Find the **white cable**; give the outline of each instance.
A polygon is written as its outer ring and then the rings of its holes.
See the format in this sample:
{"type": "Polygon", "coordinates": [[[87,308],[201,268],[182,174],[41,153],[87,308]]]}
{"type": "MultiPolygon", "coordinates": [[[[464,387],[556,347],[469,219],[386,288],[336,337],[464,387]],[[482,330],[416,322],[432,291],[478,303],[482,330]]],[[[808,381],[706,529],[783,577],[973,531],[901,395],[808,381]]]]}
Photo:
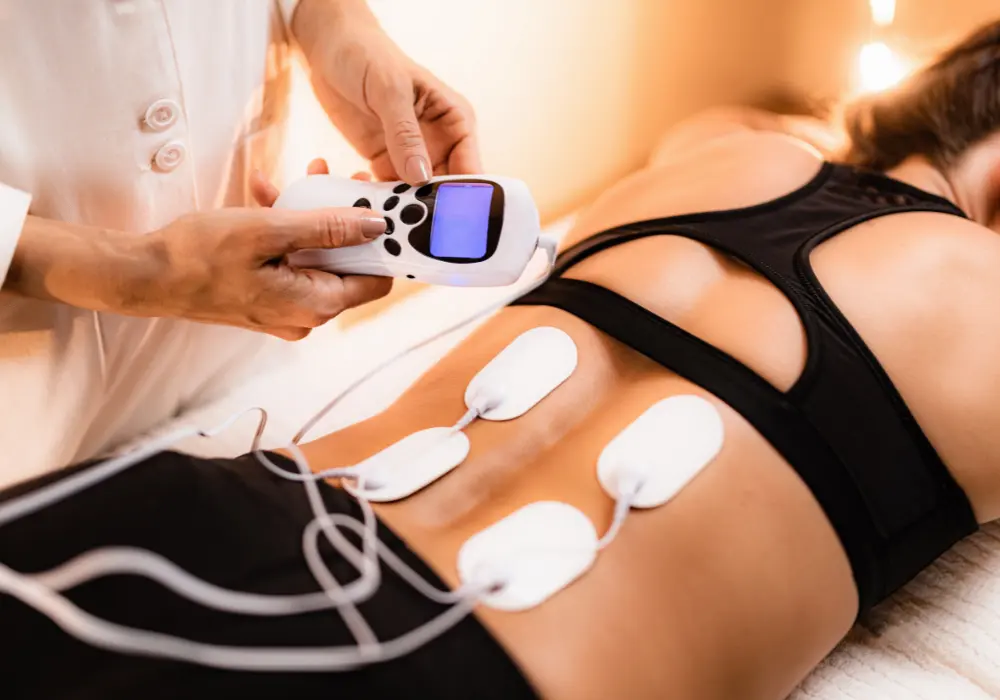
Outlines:
{"type": "Polygon", "coordinates": [[[504,397],[485,387],[480,387],[467,402],[471,406],[468,411],[452,429],[456,432],[466,427],[474,421],[498,406],[503,402],[504,397]]]}
{"type": "Polygon", "coordinates": [[[612,543],[617,536],[644,482],[644,477],[627,469],[622,469],[618,478],[617,489],[618,496],[616,500],[612,522],[604,536],[598,541],[597,546],[599,552],[612,543]]]}
{"type": "Polygon", "coordinates": [[[462,431],[472,423],[480,416],[480,411],[474,407],[467,410],[466,413],[449,429],[454,433],[462,431]]]}
{"type": "MultiPolygon", "coordinates": [[[[372,540],[377,540],[374,514],[370,507],[364,511],[365,520],[363,533],[362,556],[360,560],[355,557],[356,553],[338,529],[334,528],[325,508],[317,482],[307,479],[303,483],[313,513],[330,544],[362,574],[356,583],[369,596],[376,593],[381,577],[372,540]]],[[[366,656],[372,647],[377,647],[379,643],[373,631],[351,601],[343,599],[345,595],[344,588],[332,574],[320,555],[316,538],[309,540],[303,538],[303,551],[307,564],[314,578],[337,608],[339,614],[366,656]]],[[[303,476],[311,471],[298,445],[291,445],[292,453],[297,467],[303,476]]]]}
{"type": "Polygon", "coordinates": [[[266,469],[275,475],[288,480],[300,482],[305,481],[315,481],[338,478],[345,479],[357,479],[361,474],[352,467],[340,467],[332,468],[316,473],[311,472],[306,475],[296,472],[292,472],[282,468],[269,459],[263,451],[255,450],[254,456],[266,469]]]}
{"type": "MultiPolygon", "coordinates": [[[[345,587],[343,596],[332,595],[329,591],[295,596],[264,596],[227,590],[199,579],[155,553],[133,548],[111,547],[92,550],[58,567],[30,577],[57,590],[64,590],[101,576],[129,573],[145,576],[194,601],[219,610],[256,615],[281,615],[333,607],[339,603],[359,602],[370,598],[378,584],[378,570],[366,556],[372,548],[371,537],[366,538],[367,548],[362,555],[337,531],[331,528],[324,532],[337,551],[363,574],[361,578],[345,587]]],[[[176,442],[195,435],[212,436],[227,429],[246,413],[260,411],[261,418],[254,440],[255,448],[266,423],[266,412],[259,408],[243,410],[212,429],[183,428],[127,453],[0,506],[0,526],[67,498],[166,449],[176,442]]],[[[327,515],[317,488],[313,486],[310,502],[315,519],[327,515]]],[[[366,512],[366,523],[374,533],[374,512],[366,512]]],[[[290,474],[263,457],[270,470],[290,474]]],[[[296,445],[292,453],[298,465],[303,457],[296,445]]]]}
{"type": "Polygon", "coordinates": [[[91,580],[112,575],[137,575],[156,581],[179,595],[206,607],[225,612],[265,616],[279,616],[332,608],[333,604],[326,592],[284,596],[252,594],[225,589],[199,579],[160,555],[148,550],[126,547],[106,547],[89,551],[53,569],[28,576],[32,580],[55,591],[66,591],[91,580]]]}
{"type": "MultiPolygon", "coordinates": [[[[384,543],[379,540],[377,544],[379,555],[394,572],[409,583],[412,587],[425,596],[435,602],[446,604],[454,603],[464,598],[466,594],[459,590],[453,591],[436,589],[429,584],[384,543]]],[[[361,534],[362,525],[355,519],[343,514],[329,514],[325,517],[333,524],[346,526],[361,534]]],[[[313,520],[307,527],[304,533],[303,539],[315,539],[320,531],[322,526],[318,520],[313,520]]]]}
{"type": "Polygon", "coordinates": [[[598,541],[597,546],[598,551],[605,549],[617,536],[630,510],[631,506],[630,500],[624,498],[616,501],[614,513],[612,522],[604,536],[598,541]]]}
{"type": "MultiPolygon", "coordinates": [[[[112,575],[140,575],[155,581],[194,602],[220,611],[265,616],[281,616],[332,608],[333,604],[326,592],[282,596],[245,593],[225,589],[199,579],[162,556],[148,550],[126,547],[105,547],[89,551],[59,566],[44,572],[27,575],[31,580],[56,591],[64,592],[89,581],[112,575]]],[[[430,585],[381,541],[376,541],[380,556],[390,568],[414,588],[433,601],[446,604],[455,602],[463,596],[460,592],[437,589],[430,585]]],[[[364,525],[346,514],[327,514],[332,524],[347,527],[362,535],[364,525]]],[[[304,538],[315,538],[321,530],[318,519],[310,522],[305,531],[304,538]]]]}
{"type": "MultiPolygon", "coordinates": [[[[258,448],[268,418],[265,410],[257,408],[239,412],[211,430],[185,427],[114,458],[0,505],[0,526],[58,502],[168,449],[178,441],[197,435],[209,437],[227,429],[246,413],[257,409],[262,414],[251,448],[260,463],[276,475],[303,483],[314,517],[303,533],[303,551],[312,574],[324,592],[294,596],[267,596],[229,591],[199,579],[152,552],[127,548],[96,549],[46,573],[23,575],[0,563],[0,589],[44,614],[71,635],[100,648],[176,659],[221,668],[253,670],[343,670],[367,662],[382,661],[408,653],[458,623],[472,608],[481,591],[461,589],[452,592],[436,590],[377,539],[377,522],[369,502],[351,489],[363,510],[364,523],[345,515],[333,515],[326,511],[315,479],[296,443],[345,396],[390,364],[534,290],[546,281],[555,263],[557,240],[542,236],[538,244],[548,255],[548,271],[527,287],[408,348],[366,373],[331,401],[300,430],[289,447],[299,471],[295,474],[276,466],[258,448]],[[261,615],[281,615],[336,606],[359,646],[319,648],[244,648],[204,644],[167,635],[125,627],[99,619],[78,608],[58,592],[112,572],[145,575],[193,601],[225,611],[261,615]],[[380,582],[379,555],[409,584],[435,602],[454,603],[451,608],[424,625],[389,642],[380,643],[353,604],[372,595],[380,582]],[[319,552],[317,534],[321,531],[338,552],[361,573],[359,579],[343,587],[330,572],[319,552]],[[359,554],[334,525],[339,523],[361,530],[362,550],[359,554]]],[[[361,475],[347,467],[323,471],[330,476],[361,480],[361,475]]],[[[479,411],[471,410],[456,425],[459,431],[478,417],[479,411]]]]}
{"type": "Polygon", "coordinates": [[[155,632],[133,629],[103,620],[80,609],[62,595],[0,563],[0,589],[45,615],[71,635],[94,646],[114,651],[173,659],[222,669],[256,671],[338,671],[353,668],[362,663],[385,661],[402,656],[423,645],[461,621],[474,607],[479,592],[473,593],[421,627],[378,646],[370,656],[364,658],[356,647],[255,647],[251,648],[206,644],[155,632]]]}
{"type": "Polygon", "coordinates": [[[96,342],[99,367],[102,385],[102,389],[106,395],[110,395],[109,387],[107,386],[108,376],[108,365],[106,345],[104,334],[99,312],[95,311],[91,311],[92,316],[96,342]]]}
{"type": "MultiPolygon", "coordinates": [[[[0,563],[0,588],[47,616],[68,633],[95,646],[112,650],[156,656],[234,670],[283,670],[288,671],[341,670],[398,657],[418,648],[456,624],[470,612],[479,594],[475,589],[460,589],[448,594],[432,588],[375,537],[373,546],[391,554],[386,561],[407,581],[438,602],[456,602],[453,606],[424,625],[388,642],[379,642],[362,618],[357,626],[349,615],[344,615],[345,622],[358,641],[358,646],[315,648],[245,648],[207,644],[153,632],[129,628],[102,620],[78,608],[70,601],[44,584],[45,577],[59,579],[59,572],[32,576],[18,573],[0,563]]],[[[193,578],[169,563],[159,571],[170,581],[173,573],[181,572],[179,579],[194,583],[196,603],[202,599],[232,611],[256,608],[257,614],[282,614],[274,609],[284,605],[301,609],[307,597],[281,596],[268,601],[266,596],[240,594],[235,598],[242,606],[215,595],[229,593],[193,578]]],[[[322,499],[315,482],[305,480],[304,485],[310,495],[310,505],[322,513],[306,529],[306,541],[315,542],[317,533],[322,530],[337,548],[340,541],[351,551],[350,545],[332,525],[339,522],[360,531],[367,547],[374,536],[374,514],[368,503],[362,503],[366,522],[362,523],[344,514],[330,514],[322,510],[322,499]]],[[[167,561],[148,552],[145,558],[108,560],[86,572],[72,562],[62,569],[62,584],[78,583],[103,567],[104,573],[117,564],[119,569],[150,570],[167,561]]],[[[332,601],[329,591],[343,591],[331,574],[326,581],[321,573],[327,607],[332,601]]],[[[299,468],[309,469],[299,452],[292,450],[299,468]]],[[[314,574],[327,569],[320,559],[320,566],[311,563],[314,574]]],[[[315,594],[308,594],[308,606],[316,605],[315,594]]],[[[351,602],[337,608],[349,607],[357,613],[351,602]]],[[[93,563],[101,554],[91,553],[93,563]]],[[[182,586],[178,589],[185,593],[191,592],[182,586]]]]}
{"type": "MultiPolygon", "coordinates": [[[[333,479],[360,480],[364,473],[355,466],[330,468],[322,471],[305,473],[288,471],[273,463],[264,452],[258,450],[254,455],[269,471],[276,475],[289,480],[300,482],[333,479]]],[[[462,431],[482,415],[487,408],[474,407],[467,410],[459,420],[448,429],[453,433],[462,431]]],[[[350,491],[359,501],[362,497],[359,492],[352,490],[345,485],[345,489],[350,491]]],[[[287,447],[290,451],[299,449],[297,444],[292,443],[287,447]]],[[[376,487],[369,478],[368,483],[370,488],[376,487]]],[[[433,449],[432,445],[427,449],[433,449]]]]}
{"type": "Polygon", "coordinates": [[[512,293],[501,300],[485,307],[471,316],[455,323],[408,347],[380,363],[352,383],[308,420],[292,439],[292,443],[299,443],[310,430],[337,405],[346,397],[382,370],[409,355],[477,320],[490,314],[538,288],[547,281],[555,265],[558,245],[558,240],[552,237],[543,235],[539,239],[538,247],[544,251],[548,258],[547,271],[525,288],[512,293]]]}
{"type": "MultiPolygon", "coordinates": [[[[371,567],[371,561],[368,555],[372,545],[370,537],[363,540],[364,550],[364,555],[360,556],[347,540],[334,528],[326,525],[324,532],[329,542],[364,576],[371,567]]],[[[298,445],[290,445],[289,448],[292,453],[293,459],[300,473],[301,478],[314,518],[321,519],[328,515],[315,479],[305,478],[309,467],[298,445]]],[[[370,507],[366,510],[363,504],[362,509],[365,516],[366,525],[374,532],[375,519],[370,507]]],[[[259,451],[254,454],[259,459],[267,457],[259,451]]]]}
{"type": "Polygon", "coordinates": [[[89,469],[78,472],[23,496],[0,505],[0,526],[52,505],[118,473],[148,458],[165,450],[178,441],[200,434],[198,430],[191,428],[184,428],[153,441],[129,453],[107,461],[89,469]]]}
{"type": "MultiPolygon", "coordinates": [[[[75,585],[88,578],[79,558],[58,570],[35,576],[21,575],[0,563],[0,588],[47,616],[68,633],[95,646],[111,650],[162,657],[233,670],[335,671],[353,668],[363,663],[381,662],[404,655],[450,629],[470,612],[479,594],[477,590],[461,589],[448,593],[432,588],[385,545],[375,538],[373,547],[380,549],[388,564],[407,582],[436,602],[456,604],[430,622],[391,641],[379,643],[361,616],[359,630],[345,614],[345,623],[358,640],[358,646],[317,648],[245,648],[206,644],[154,632],[132,629],[102,620],[78,608],[63,596],[45,585],[46,579],[65,585],[75,585]]],[[[300,612],[306,609],[319,609],[317,596],[323,596],[325,608],[333,602],[330,590],[343,591],[331,574],[324,582],[325,593],[277,597],[238,594],[226,602],[226,592],[194,578],[155,554],[145,553],[134,559],[126,557],[115,560],[109,549],[87,555],[97,562],[102,555],[108,558],[102,569],[106,575],[116,564],[119,572],[129,569],[145,572],[159,567],[167,581],[185,580],[194,586],[174,588],[196,600],[222,609],[243,612],[252,607],[259,614],[282,614],[279,608],[286,606],[300,612]],[[233,605],[235,599],[243,605],[233,605]]],[[[315,542],[321,529],[336,547],[342,541],[348,551],[354,551],[332,525],[339,523],[358,530],[366,540],[372,529],[369,525],[370,504],[364,503],[365,524],[347,515],[323,513],[305,529],[304,542],[315,542]]],[[[312,507],[322,509],[322,500],[315,482],[304,481],[312,507]]],[[[320,557],[320,564],[309,564],[314,573],[327,570],[320,557]]],[[[295,455],[298,468],[307,468],[299,453],[295,455]]],[[[99,564],[90,573],[102,568],[99,564]]]]}

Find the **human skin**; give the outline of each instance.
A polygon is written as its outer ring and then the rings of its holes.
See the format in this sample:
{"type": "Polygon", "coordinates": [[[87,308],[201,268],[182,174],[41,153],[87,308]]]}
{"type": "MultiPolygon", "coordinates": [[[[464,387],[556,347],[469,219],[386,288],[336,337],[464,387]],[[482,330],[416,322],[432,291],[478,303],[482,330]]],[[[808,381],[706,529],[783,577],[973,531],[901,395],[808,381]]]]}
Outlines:
{"type": "MultiPolygon", "coordinates": [[[[569,503],[587,515],[601,534],[610,524],[614,505],[595,479],[598,454],[617,433],[654,403],[673,394],[697,394],[715,404],[724,422],[725,444],[714,461],[666,506],[630,514],[618,537],[584,576],[537,608],[513,614],[479,606],[475,612],[545,698],[576,700],[613,698],[782,699],[843,638],[857,614],[857,594],[846,555],[822,510],[797,474],[745,419],[714,396],[562,311],[546,307],[512,307],[499,313],[431,369],[383,413],[303,446],[313,470],[352,464],[420,429],[453,424],[465,412],[463,393],[473,375],[518,335],[535,326],[554,326],[570,334],[579,349],[579,365],[571,377],[527,414],[510,422],[475,421],[467,430],[472,452],[455,471],[404,501],[376,506],[376,511],[450,586],[457,586],[456,553],[468,538],[525,504],[548,499],[569,503]]],[[[909,159],[888,175],[958,202],[973,220],[930,213],[895,214],[862,224],[818,246],[811,263],[827,291],[879,359],[944,462],[968,496],[980,523],[1000,516],[998,408],[1000,321],[992,306],[1000,291],[1000,241],[990,227],[998,178],[981,177],[1000,163],[1000,147],[993,140],[976,147],[953,173],[941,173],[920,159],[909,159]]],[[[782,391],[789,388],[802,371],[807,356],[803,328],[789,301],[760,275],[692,240],[654,235],[595,255],[566,273],[620,293],[740,360],[782,391]]],[[[714,124],[711,139],[670,138],[645,168],[612,187],[581,216],[567,242],[619,225],[654,218],[755,205],[795,190],[816,174],[823,160],[816,149],[787,135],[747,128],[725,130],[714,124]]]]}

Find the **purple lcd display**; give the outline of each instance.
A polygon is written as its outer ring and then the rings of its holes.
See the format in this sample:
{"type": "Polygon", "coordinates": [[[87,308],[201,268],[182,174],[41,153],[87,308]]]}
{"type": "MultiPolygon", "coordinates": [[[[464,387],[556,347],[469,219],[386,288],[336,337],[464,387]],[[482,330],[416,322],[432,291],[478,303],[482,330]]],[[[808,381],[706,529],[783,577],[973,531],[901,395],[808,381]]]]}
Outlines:
{"type": "Polygon", "coordinates": [[[440,185],[437,189],[430,235],[430,253],[435,258],[479,259],[486,256],[490,209],[493,193],[493,186],[485,183],[449,183],[440,185]]]}

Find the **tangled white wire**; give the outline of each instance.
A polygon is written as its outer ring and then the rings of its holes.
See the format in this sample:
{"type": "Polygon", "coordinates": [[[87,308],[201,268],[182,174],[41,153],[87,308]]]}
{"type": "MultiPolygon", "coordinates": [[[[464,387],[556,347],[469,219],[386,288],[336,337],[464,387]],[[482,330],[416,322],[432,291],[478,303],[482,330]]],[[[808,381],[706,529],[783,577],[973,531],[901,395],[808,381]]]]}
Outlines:
{"type": "MultiPolygon", "coordinates": [[[[0,563],[0,592],[7,593],[50,618],[67,633],[94,646],[119,652],[160,657],[231,670],[280,671],[336,671],[403,656],[448,630],[466,616],[492,583],[449,591],[433,587],[377,538],[377,521],[369,502],[362,496],[363,474],[350,466],[313,473],[297,444],[337,404],[380,371],[408,355],[497,310],[544,283],[554,266],[557,242],[543,237],[539,243],[548,255],[547,271],[537,281],[393,356],[354,381],[305,424],[288,447],[298,471],[290,472],[273,463],[258,446],[268,418],[263,408],[246,409],[211,429],[183,428],[140,447],[0,505],[0,527],[59,502],[148,459],[180,441],[195,436],[210,437],[224,431],[249,412],[261,413],[251,450],[258,461],[274,475],[303,483],[314,518],[303,531],[303,553],[308,566],[322,591],[297,595],[263,595],[229,590],[203,581],[154,552],[128,547],[106,547],[92,550],[48,571],[26,575],[0,563]],[[61,593],[88,581],[115,574],[142,576],[155,581],[174,592],[204,606],[225,612],[259,616],[277,616],[336,608],[356,640],[358,646],[249,648],[208,644],[107,622],[81,609],[61,593]],[[380,642],[355,606],[374,595],[381,580],[379,559],[416,590],[434,602],[452,606],[422,626],[390,641],[380,642]],[[358,487],[346,489],[357,499],[363,515],[363,523],[348,515],[327,513],[317,479],[342,478],[358,487]],[[319,550],[320,531],[343,558],[359,571],[359,578],[342,586],[329,570],[319,550]],[[339,528],[346,527],[362,537],[360,552],[344,536],[339,528]]],[[[468,413],[452,428],[460,430],[477,417],[468,413]]]]}

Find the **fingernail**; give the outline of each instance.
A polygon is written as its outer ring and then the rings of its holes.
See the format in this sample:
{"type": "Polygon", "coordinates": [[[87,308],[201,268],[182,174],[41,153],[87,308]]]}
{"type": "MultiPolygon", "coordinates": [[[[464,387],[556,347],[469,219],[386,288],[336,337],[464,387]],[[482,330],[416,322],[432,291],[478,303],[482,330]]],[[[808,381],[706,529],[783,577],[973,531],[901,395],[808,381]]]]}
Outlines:
{"type": "Polygon", "coordinates": [[[430,169],[425,159],[420,156],[412,156],[407,160],[405,168],[406,174],[406,179],[412,183],[426,183],[431,177],[430,169]]]}
{"type": "Polygon", "coordinates": [[[383,234],[386,229],[386,222],[384,218],[378,217],[363,217],[361,220],[361,226],[363,235],[368,238],[375,238],[383,234]]]}

